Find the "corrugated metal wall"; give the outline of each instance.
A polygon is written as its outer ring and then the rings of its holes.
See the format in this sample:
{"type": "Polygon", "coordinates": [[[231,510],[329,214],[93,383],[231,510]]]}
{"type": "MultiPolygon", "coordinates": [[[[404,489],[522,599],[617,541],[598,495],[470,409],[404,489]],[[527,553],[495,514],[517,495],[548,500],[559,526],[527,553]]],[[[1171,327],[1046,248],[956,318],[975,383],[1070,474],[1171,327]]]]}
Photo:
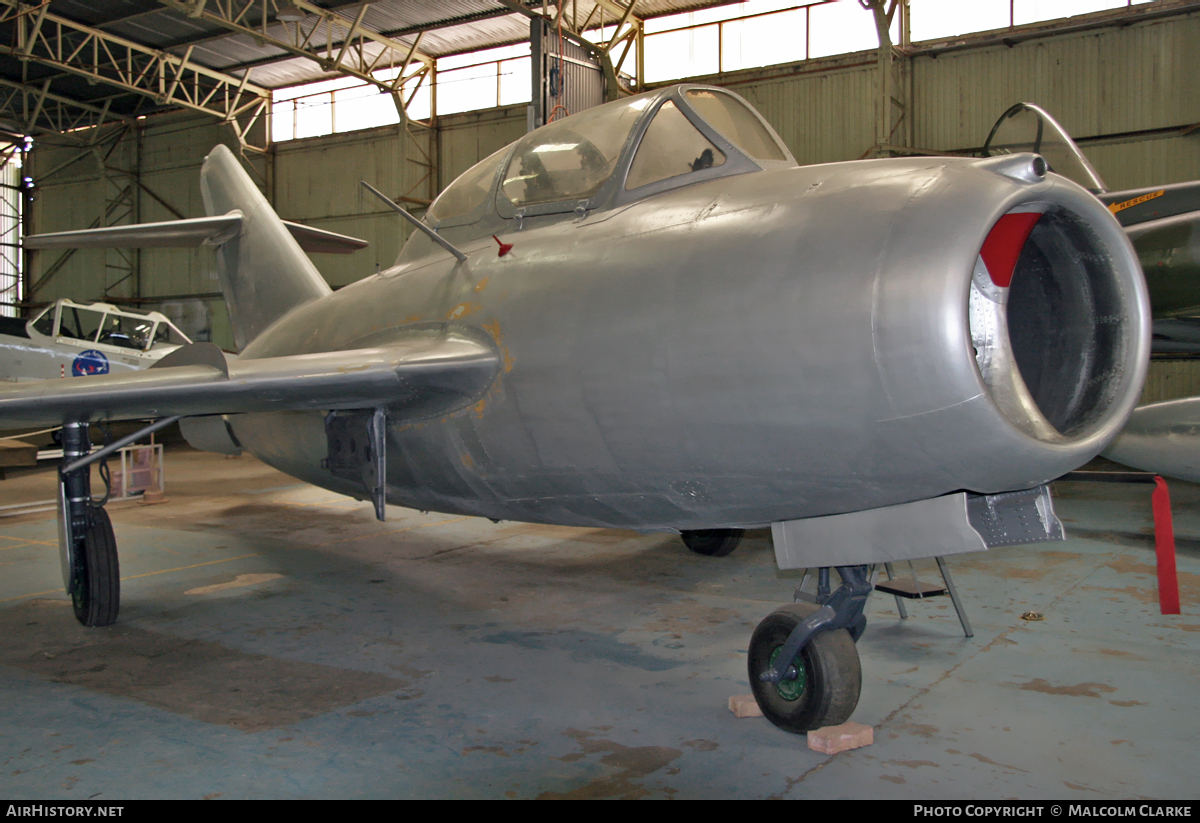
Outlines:
{"type": "MultiPolygon", "coordinates": [[[[979,47],[913,58],[913,144],[924,148],[955,149],[981,145],[996,117],[1011,104],[1025,99],[1045,106],[1077,137],[1143,130],[1200,122],[1200,12],[1138,24],[1063,35],[1014,45],[979,47]]],[[[372,248],[350,256],[316,255],[314,261],[333,286],[346,284],[392,263],[406,234],[398,219],[357,184],[363,178],[393,197],[414,190],[425,171],[412,155],[402,159],[396,126],[284,143],[275,147],[272,196],[281,216],[368,239],[372,248]]],[[[875,70],[874,52],[708,78],[745,95],[776,128],[802,164],[857,159],[874,143],[875,70]]],[[[142,180],[189,217],[202,214],[197,184],[200,161],[215,142],[229,142],[228,129],[189,118],[156,118],[143,131],[142,180]]],[[[1200,178],[1200,130],[1189,136],[1102,145],[1087,149],[1093,163],[1113,189],[1200,178]]],[[[442,188],[468,167],[525,133],[526,109],[517,106],[442,117],[437,136],[437,187],[442,188]]],[[[87,227],[103,207],[105,189],[94,160],[84,160],[40,182],[34,213],[36,231],[87,227]]],[[[216,291],[210,251],[147,250],[141,258],[143,295],[216,291]]],[[[41,301],[63,296],[96,298],[103,289],[104,253],[81,252],[36,294],[41,301]]],[[[65,150],[39,146],[33,156],[35,175],[58,164],[65,150]]],[[[143,193],[140,199],[141,220],[168,219],[171,215],[143,193]]],[[[112,155],[117,165],[136,163],[131,137],[112,155]]],[[[228,340],[221,317],[213,318],[215,340],[228,340]]]]}
{"type": "Polygon", "coordinates": [[[751,102],[775,128],[801,165],[857,159],[874,143],[875,120],[874,105],[877,71],[874,60],[853,62],[850,67],[763,80],[740,79],[725,85],[751,102]]]}
{"type": "MultiPolygon", "coordinates": [[[[919,57],[914,60],[914,142],[918,147],[951,149],[981,145],[999,114],[1016,102],[1033,102],[1047,109],[1073,136],[1082,137],[1164,128],[1200,121],[1200,15],[1194,14],[1016,44],[919,57]]],[[[1121,188],[1200,178],[1200,143],[1193,137],[1116,144],[1087,150],[1090,159],[1111,188],[1121,188]]]]}
{"type": "Polygon", "coordinates": [[[1200,395],[1200,360],[1153,360],[1150,365],[1140,404],[1200,395]]]}

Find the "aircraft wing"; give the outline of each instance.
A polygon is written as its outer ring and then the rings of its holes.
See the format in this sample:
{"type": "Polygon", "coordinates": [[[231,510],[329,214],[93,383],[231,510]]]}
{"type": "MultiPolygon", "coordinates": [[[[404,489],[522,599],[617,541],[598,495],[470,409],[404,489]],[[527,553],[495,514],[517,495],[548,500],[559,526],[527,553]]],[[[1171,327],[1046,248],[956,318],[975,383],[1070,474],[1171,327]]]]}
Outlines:
{"type": "MultiPolygon", "coordinates": [[[[150,247],[191,247],[221,242],[240,230],[243,220],[242,211],[234,210],[227,214],[154,223],[135,224],[35,235],[24,238],[24,247],[29,249],[150,247]]],[[[288,221],[281,221],[304,251],[319,253],[349,253],[368,246],[368,241],[288,221]]]]}
{"type": "Polygon", "coordinates": [[[387,406],[391,419],[416,419],[444,414],[474,401],[486,390],[500,369],[496,349],[464,335],[444,333],[411,338],[368,348],[228,362],[219,348],[210,343],[191,344],[174,352],[153,367],[140,371],[22,383],[0,387],[0,426],[54,425],[67,420],[140,419],[170,416],[296,410],[341,410],[387,406]]]}
{"type": "Polygon", "coordinates": [[[1200,211],[1200,181],[1185,182],[1106,193],[1098,196],[1123,226],[1130,227],[1146,222],[1186,213],[1200,211]]]}
{"type": "Polygon", "coordinates": [[[1200,482],[1200,397],[1190,397],[1146,405],[1136,408],[1123,432],[1103,453],[1105,457],[1132,467],[1194,482],[1200,482]]]}

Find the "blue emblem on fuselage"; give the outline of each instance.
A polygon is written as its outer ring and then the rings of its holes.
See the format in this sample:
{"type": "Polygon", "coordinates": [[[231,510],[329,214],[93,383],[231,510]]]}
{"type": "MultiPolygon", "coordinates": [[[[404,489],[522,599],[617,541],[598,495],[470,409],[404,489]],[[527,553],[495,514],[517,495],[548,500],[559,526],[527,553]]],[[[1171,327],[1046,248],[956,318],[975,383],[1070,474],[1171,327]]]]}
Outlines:
{"type": "Polygon", "coordinates": [[[97,350],[85,350],[74,359],[72,367],[72,376],[85,376],[109,373],[109,363],[104,353],[97,350]]]}

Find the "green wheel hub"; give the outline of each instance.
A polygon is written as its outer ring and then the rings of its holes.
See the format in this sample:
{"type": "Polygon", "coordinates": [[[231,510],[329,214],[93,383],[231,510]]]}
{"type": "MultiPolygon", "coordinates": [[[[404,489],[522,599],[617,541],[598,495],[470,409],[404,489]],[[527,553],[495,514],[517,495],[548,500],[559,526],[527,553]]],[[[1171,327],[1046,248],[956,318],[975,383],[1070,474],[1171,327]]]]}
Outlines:
{"type": "MultiPolygon", "coordinates": [[[[782,680],[775,684],[780,697],[788,701],[795,701],[803,695],[806,688],[806,670],[799,654],[791,661],[797,672],[796,680],[782,680]]],[[[769,666],[774,668],[782,646],[775,648],[769,659],[769,666]]]]}

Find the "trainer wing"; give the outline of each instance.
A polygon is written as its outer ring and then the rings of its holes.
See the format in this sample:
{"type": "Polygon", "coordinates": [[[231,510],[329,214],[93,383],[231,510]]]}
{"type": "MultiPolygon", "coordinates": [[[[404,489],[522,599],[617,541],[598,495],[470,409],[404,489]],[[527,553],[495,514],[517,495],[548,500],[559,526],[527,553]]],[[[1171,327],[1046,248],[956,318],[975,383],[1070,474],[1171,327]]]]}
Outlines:
{"type": "Polygon", "coordinates": [[[386,406],[391,419],[417,419],[444,414],[473,402],[486,391],[499,371],[499,358],[493,346],[464,335],[446,332],[394,341],[368,348],[228,362],[218,346],[205,342],[180,348],[148,370],[15,384],[0,388],[0,426],[53,425],[66,421],[141,419],[167,416],[266,412],[292,410],[341,410],[386,406]]]}

